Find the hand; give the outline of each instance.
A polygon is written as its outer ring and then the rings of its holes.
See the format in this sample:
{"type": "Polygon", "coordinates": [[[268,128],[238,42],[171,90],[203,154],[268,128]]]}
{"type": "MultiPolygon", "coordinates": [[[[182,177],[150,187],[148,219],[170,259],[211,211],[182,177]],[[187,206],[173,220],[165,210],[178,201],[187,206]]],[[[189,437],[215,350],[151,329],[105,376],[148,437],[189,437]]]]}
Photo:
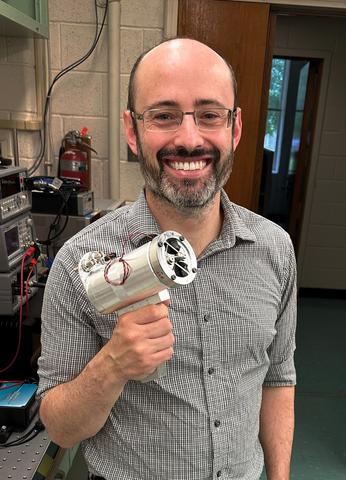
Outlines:
{"type": "Polygon", "coordinates": [[[153,305],[148,305],[120,316],[111,338],[107,345],[104,347],[108,352],[114,364],[114,372],[119,378],[126,381],[131,379],[136,380],[140,380],[153,373],[160,364],[172,357],[173,353],[174,336],[172,332],[172,325],[168,317],[168,307],[163,303],[153,305]]]}

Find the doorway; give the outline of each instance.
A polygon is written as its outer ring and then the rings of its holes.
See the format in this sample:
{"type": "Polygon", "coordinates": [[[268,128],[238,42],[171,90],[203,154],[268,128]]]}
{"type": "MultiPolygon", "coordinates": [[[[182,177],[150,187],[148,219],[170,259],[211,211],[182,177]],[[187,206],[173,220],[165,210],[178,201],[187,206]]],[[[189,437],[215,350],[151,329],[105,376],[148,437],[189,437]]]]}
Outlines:
{"type": "Polygon", "coordinates": [[[272,63],[264,143],[263,164],[258,210],[260,214],[280,225],[290,234],[297,252],[300,232],[310,162],[313,133],[315,123],[316,111],[322,67],[322,60],[317,59],[286,57],[274,57],[272,63]]]}

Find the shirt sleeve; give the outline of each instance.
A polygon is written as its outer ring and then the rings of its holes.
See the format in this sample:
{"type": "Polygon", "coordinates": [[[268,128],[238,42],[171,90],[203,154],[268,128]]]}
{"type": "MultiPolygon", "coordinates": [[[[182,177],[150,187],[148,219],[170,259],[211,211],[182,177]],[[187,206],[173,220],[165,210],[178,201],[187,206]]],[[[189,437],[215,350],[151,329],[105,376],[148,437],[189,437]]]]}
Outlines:
{"type": "Polygon", "coordinates": [[[42,395],[51,388],[61,383],[67,382],[77,376],[91,359],[100,349],[100,339],[93,327],[92,320],[92,315],[85,291],[76,270],[77,264],[73,261],[73,257],[70,253],[66,244],[59,252],[55,259],[47,280],[43,302],[41,318],[41,355],[38,362],[39,386],[37,395],[42,395]]]}
{"type": "Polygon", "coordinates": [[[296,383],[296,373],[294,364],[295,338],[297,310],[296,266],[295,256],[293,246],[290,240],[286,244],[286,250],[284,254],[285,259],[282,278],[281,296],[281,300],[278,312],[278,317],[276,323],[276,334],[273,341],[267,351],[270,361],[270,365],[264,382],[264,386],[280,387],[281,386],[294,386],[296,383]]]}

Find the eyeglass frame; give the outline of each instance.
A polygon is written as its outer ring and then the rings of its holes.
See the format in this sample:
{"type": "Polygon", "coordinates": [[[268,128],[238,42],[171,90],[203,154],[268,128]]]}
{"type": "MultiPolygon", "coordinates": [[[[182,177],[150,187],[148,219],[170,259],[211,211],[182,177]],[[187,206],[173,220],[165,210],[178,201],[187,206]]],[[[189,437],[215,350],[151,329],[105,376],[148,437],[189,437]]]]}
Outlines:
{"type": "MultiPolygon", "coordinates": [[[[206,131],[217,131],[218,128],[215,129],[201,128],[196,117],[196,112],[204,109],[200,108],[193,111],[187,111],[185,112],[179,109],[167,107],[167,110],[170,110],[180,112],[182,115],[181,121],[175,129],[163,130],[158,129],[156,130],[151,130],[147,129],[144,125],[144,116],[146,112],[151,111],[156,111],[165,110],[163,107],[161,108],[150,108],[140,113],[130,110],[131,117],[135,120],[139,120],[143,121],[143,126],[147,131],[158,132],[176,132],[182,124],[185,115],[192,115],[196,126],[199,130],[206,131]]],[[[214,107],[213,110],[223,110],[227,111],[227,123],[226,128],[230,128],[232,122],[237,116],[237,106],[231,109],[224,107],[214,107]]],[[[209,111],[206,108],[205,111],[209,111]]]]}

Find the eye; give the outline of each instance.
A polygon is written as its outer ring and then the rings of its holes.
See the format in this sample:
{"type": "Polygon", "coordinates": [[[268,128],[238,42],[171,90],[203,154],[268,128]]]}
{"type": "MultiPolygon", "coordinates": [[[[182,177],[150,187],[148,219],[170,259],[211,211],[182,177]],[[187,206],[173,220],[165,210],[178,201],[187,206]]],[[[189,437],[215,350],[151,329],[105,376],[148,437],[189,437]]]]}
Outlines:
{"type": "Polygon", "coordinates": [[[207,112],[202,112],[202,116],[205,118],[218,118],[220,117],[220,113],[219,112],[211,111],[205,111],[207,112]]]}
{"type": "Polygon", "coordinates": [[[162,123],[176,121],[178,116],[176,112],[166,111],[158,111],[156,112],[152,112],[152,115],[151,120],[155,122],[159,122],[162,123]]]}
{"type": "Polygon", "coordinates": [[[198,116],[201,121],[206,122],[212,122],[217,121],[223,118],[224,118],[224,116],[223,112],[215,110],[208,110],[206,111],[198,112],[198,116]]]}

